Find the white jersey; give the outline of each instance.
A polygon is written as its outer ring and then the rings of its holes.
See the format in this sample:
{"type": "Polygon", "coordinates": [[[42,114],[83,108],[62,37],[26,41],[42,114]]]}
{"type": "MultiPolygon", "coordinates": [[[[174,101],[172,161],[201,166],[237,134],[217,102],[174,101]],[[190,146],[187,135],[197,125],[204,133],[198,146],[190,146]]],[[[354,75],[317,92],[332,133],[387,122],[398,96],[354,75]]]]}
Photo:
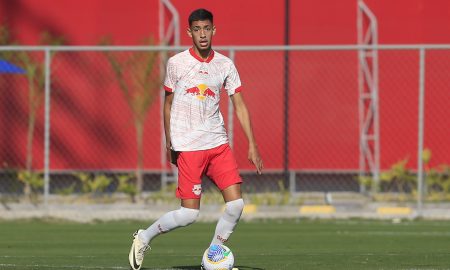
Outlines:
{"type": "Polygon", "coordinates": [[[170,124],[170,137],[173,149],[177,151],[189,151],[204,150],[213,148],[228,142],[228,138],[226,132],[223,119],[219,109],[220,91],[223,87],[230,96],[240,91],[241,84],[239,76],[235,66],[229,58],[212,50],[208,59],[204,60],[197,56],[192,48],[175,55],[168,60],[167,65],[167,70],[164,85],[165,90],[174,93],[173,102],[171,107],[170,124]]]}

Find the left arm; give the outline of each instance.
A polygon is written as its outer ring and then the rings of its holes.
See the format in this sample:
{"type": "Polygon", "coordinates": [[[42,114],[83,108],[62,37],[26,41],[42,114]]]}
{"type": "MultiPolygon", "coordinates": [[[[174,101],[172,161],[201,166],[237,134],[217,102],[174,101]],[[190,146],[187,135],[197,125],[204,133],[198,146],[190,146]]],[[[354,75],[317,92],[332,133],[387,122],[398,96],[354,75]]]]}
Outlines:
{"type": "Polygon", "coordinates": [[[240,92],[230,95],[232,101],[239,121],[241,125],[248,140],[249,145],[248,156],[249,161],[255,165],[258,174],[262,173],[263,166],[263,162],[259,153],[257,145],[254,136],[249,113],[246,105],[240,92]]]}

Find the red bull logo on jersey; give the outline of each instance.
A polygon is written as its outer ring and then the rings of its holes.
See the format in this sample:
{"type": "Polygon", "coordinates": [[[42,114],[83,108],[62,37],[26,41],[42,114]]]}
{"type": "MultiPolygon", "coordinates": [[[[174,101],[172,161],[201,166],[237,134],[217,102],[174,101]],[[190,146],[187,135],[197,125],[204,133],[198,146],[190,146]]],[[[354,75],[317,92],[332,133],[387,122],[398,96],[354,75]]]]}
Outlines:
{"type": "Polygon", "coordinates": [[[206,85],[204,84],[200,84],[196,86],[188,89],[186,89],[186,93],[191,94],[197,97],[197,99],[202,100],[202,101],[206,99],[206,97],[209,97],[214,99],[216,94],[206,85]]]}

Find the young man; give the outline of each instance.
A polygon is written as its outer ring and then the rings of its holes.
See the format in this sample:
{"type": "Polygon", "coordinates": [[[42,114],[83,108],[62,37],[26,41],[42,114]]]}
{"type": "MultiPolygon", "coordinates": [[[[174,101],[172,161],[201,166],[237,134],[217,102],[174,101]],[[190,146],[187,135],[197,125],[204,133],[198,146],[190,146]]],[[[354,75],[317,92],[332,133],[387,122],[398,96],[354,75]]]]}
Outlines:
{"type": "Polygon", "coordinates": [[[226,204],[225,210],[217,224],[211,244],[220,244],[228,240],[236,225],[241,215],[244,205],[241,195],[240,185],[242,181],[239,175],[236,161],[229,146],[223,119],[219,109],[220,90],[224,87],[232,101],[238,118],[249,142],[248,159],[255,165],[258,175],[263,170],[263,164],[253,134],[249,114],[241,93],[241,82],[237,71],[232,61],[228,58],[216,52],[211,49],[212,38],[216,31],[213,21],[213,15],[205,9],[199,9],[192,12],[189,17],[189,26],[187,33],[193,42],[193,47],[172,57],[168,61],[164,87],[166,91],[164,107],[163,108],[167,151],[169,159],[178,166],[178,187],[175,195],[181,200],[181,208],[165,214],[145,230],[138,230],[135,234],[129,257],[131,267],[136,270],[141,268],[145,251],[149,248],[149,244],[156,236],[179,227],[187,226],[195,221],[199,213],[201,192],[201,180],[203,175],[207,175],[219,188],[226,204]]]}

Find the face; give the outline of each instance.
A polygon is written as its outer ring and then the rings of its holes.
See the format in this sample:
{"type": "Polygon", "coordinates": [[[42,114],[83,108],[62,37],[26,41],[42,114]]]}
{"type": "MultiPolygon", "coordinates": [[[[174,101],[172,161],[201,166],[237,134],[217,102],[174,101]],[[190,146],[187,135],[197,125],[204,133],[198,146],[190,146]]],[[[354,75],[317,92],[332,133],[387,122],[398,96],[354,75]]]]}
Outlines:
{"type": "Polygon", "coordinates": [[[212,38],[212,37],[215,33],[215,26],[209,21],[211,20],[206,20],[204,21],[193,21],[191,25],[187,30],[188,35],[193,39],[194,46],[200,51],[202,51],[207,50],[211,48],[212,38]]]}

